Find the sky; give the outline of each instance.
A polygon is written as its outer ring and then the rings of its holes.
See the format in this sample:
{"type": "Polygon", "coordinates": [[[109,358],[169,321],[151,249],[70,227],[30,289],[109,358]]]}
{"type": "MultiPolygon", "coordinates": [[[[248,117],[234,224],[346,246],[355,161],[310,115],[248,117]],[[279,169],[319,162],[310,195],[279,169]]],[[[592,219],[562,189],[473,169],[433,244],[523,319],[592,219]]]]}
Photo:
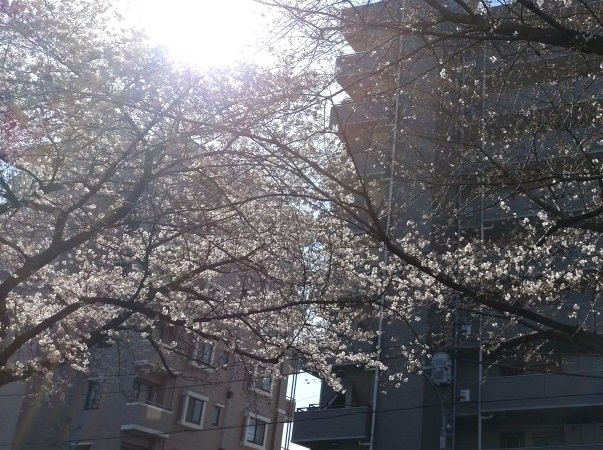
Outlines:
{"type": "Polygon", "coordinates": [[[228,64],[240,59],[254,60],[258,58],[258,51],[256,43],[258,37],[266,34],[269,28],[266,11],[261,15],[260,6],[252,0],[130,0],[125,12],[128,20],[145,30],[151,41],[164,47],[178,60],[194,65],[203,67],[228,64]]]}
{"type": "MultiPolygon", "coordinates": [[[[320,386],[320,380],[312,375],[303,372],[297,375],[297,380],[295,384],[296,389],[295,390],[294,397],[296,400],[296,408],[304,408],[311,404],[318,404],[319,400],[320,386]]],[[[289,449],[294,450],[302,450],[306,448],[291,443],[289,449]]],[[[293,386],[293,377],[289,376],[289,386],[293,386]]]]}

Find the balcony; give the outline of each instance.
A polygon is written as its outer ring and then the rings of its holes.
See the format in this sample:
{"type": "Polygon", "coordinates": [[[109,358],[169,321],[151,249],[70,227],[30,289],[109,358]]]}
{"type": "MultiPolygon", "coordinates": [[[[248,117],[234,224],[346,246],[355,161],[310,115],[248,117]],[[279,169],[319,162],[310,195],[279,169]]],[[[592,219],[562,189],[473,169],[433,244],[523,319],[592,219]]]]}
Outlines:
{"type": "Polygon", "coordinates": [[[139,402],[135,402],[126,404],[121,413],[122,417],[121,421],[124,425],[121,427],[123,431],[129,431],[134,432],[138,430],[145,430],[150,435],[156,435],[160,436],[168,433],[173,427],[174,420],[172,411],[156,406],[139,402]]]}
{"type": "Polygon", "coordinates": [[[485,107],[487,111],[500,111],[504,113],[516,113],[531,110],[545,109],[571,98],[572,102],[578,102],[596,99],[600,101],[603,81],[599,79],[593,80],[587,77],[569,79],[550,83],[542,83],[505,89],[487,93],[485,100],[485,107]]]}
{"type": "MultiPolygon", "coordinates": [[[[603,392],[601,388],[601,379],[603,375],[603,371],[593,371],[586,373],[579,373],[539,374],[495,377],[487,378],[482,385],[481,396],[483,413],[502,411],[513,411],[558,408],[586,407],[591,406],[603,405],[603,392]]],[[[458,382],[458,391],[469,390],[469,402],[457,404],[458,415],[473,415],[477,413],[477,382],[458,382]]]]}
{"type": "MultiPolygon", "coordinates": [[[[545,450],[603,450],[603,444],[584,444],[580,445],[567,445],[547,446],[545,450]]],[[[520,447],[524,450],[542,450],[544,447],[520,447]]],[[[507,450],[509,449],[503,448],[489,448],[485,450],[507,450]]]]}
{"type": "Polygon", "coordinates": [[[309,446],[318,445],[333,442],[366,440],[370,439],[370,430],[371,408],[367,406],[344,407],[340,408],[324,409],[315,406],[311,406],[305,409],[300,409],[295,413],[292,439],[292,443],[309,446]]]}
{"type": "Polygon", "coordinates": [[[331,123],[338,126],[341,131],[343,127],[369,125],[375,125],[381,122],[389,123],[392,119],[393,109],[390,105],[390,100],[376,98],[370,101],[361,102],[345,101],[340,104],[333,107],[331,111],[331,123]]]}
{"type": "Polygon", "coordinates": [[[371,50],[382,47],[399,36],[398,26],[400,19],[401,10],[396,2],[385,1],[355,6],[342,10],[341,19],[342,34],[351,47],[356,51],[364,51],[371,50]]]}
{"type": "MultiPolygon", "coordinates": [[[[386,164],[384,156],[386,153],[374,151],[375,152],[366,152],[353,154],[354,163],[359,175],[363,177],[382,177],[390,173],[386,169],[386,164]]],[[[359,343],[354,344],[359,347],[359,351],[369,352],[373,350],[371,346],[373,344],[359,343]]]]}
{"type": "Polygon", "coordinates": [[[383,95],[389,93],[391,94],[395,88],[396,80],[397,61],[398,57],[396,48],[386,52],[367,52],[355,53],[338,57],[336,61],[336,80],[347,93],[354,99],[359,100],[364,96],[383,95]]]}
{"type": "Polygon", "coordinates": [[[484,64],[489,81],[487,85],[496,90],[500,90],[502,86],[544,85],[555,78],[555,75],[563,74],[568,80],[581,76],[587,76],[598,70],[602,62],[601,55],[586,55],[559,48],[547,48],[548,55],[538,52],[524,52],[518,53],[517,47],[507,46],[508,54],[503,54],[495,59],[484,58],[482,52],[472,55],[467,55],[465,60],[466,76],[467,85],[476,84],[481,85],[484,73],[484,64]],[[516,58],[512,67],[505,63],[510,58],[516,58]]]}

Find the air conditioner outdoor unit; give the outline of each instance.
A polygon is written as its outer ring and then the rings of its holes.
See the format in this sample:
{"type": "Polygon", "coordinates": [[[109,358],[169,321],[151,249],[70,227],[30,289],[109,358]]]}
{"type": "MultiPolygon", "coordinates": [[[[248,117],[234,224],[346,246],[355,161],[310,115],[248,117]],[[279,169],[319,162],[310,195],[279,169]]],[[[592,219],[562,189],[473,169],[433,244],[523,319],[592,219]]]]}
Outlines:
{"type": "Polygon", "coordinates": [[[452,368],[451,357],[448,353],[442,352],[438,352],[433,355],[431,367],[431,379],[434,385],[439,386],[446,386],[451,384],[452,380],[452,368]]]}
{"type": "Polygon", "coordinates": [[[463,389],[459,391],[459,395],[458,398],[459,402],[463,403],[464,402],[469,402],[470,400],[470,389],[463,389]]]}

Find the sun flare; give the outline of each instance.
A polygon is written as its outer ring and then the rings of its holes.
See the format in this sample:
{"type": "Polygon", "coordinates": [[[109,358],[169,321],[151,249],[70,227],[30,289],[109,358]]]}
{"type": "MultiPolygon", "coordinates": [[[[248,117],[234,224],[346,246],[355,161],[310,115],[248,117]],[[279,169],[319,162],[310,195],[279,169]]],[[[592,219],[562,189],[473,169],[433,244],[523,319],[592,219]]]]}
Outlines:
{"type": "Polygon", "coordinates": [[[159,0],[134,0],[132,4],[132,16],[135,24],[144,29],[151,41],[166,48],[177,59],[195,65],[208,66],[229,64],[237,60],[257,60],[259,52],[257,42],[263,31],[262,18],[258,12],[256,3],[252,0],[171,0],[167,2],[159,0]]]}

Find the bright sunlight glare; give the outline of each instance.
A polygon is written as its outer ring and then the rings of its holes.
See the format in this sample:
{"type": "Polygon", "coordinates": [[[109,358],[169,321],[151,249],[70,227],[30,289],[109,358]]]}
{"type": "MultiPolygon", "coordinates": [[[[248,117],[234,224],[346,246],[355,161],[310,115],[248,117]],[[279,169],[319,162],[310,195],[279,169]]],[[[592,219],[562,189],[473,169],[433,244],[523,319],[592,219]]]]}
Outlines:
{"type": "Polygon", "coordinates": [[[267,20],[261,15],[259,5],[252,0],[132,0],[129,16],[135,25],[143,29],[153,43],[166,48],[175,59],[194,65],[205,66],[227,65],[239,60],[256,61],[263,56],[258,43],[260,37],[266,36],[267,20]]]}

